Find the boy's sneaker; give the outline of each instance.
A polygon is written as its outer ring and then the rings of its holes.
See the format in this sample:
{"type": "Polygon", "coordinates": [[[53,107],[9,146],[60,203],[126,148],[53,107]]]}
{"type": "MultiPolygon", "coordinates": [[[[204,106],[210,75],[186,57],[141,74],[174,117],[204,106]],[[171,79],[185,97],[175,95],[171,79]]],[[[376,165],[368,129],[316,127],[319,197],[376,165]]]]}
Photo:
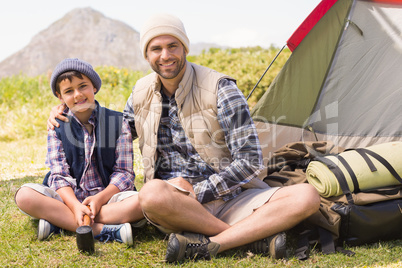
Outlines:
{"type": "Polygon", "coordinates": [[[174,233],[170,234],[168,242],[166,254],[165,259],[168,262],[172,262],[179,261],[185,259],[205,259],[209,260],[216,255],[220,247],[218,243],[213,242],[207,237],[201,234],[191,233],[185,232],[181,234],[174,233]]]}
{"type": "Polygon", "coordinates": [[[283,232],[276,234],[261,240],[256,241],[245,246],[245,249],[249,250],[254,253],[259,254],[261,253],[264,254],[270,253],[269,254],[272,258],[277,259],[285,258],[286,256],[286,234],[283,232]]]}
{"type": "Polygon", "coordinates": [[[38,229],[38,239],[41,241],[46,239],[52,234],[59,234],[60,232],[60,228],[53,225],[47,221],[43,219],[41,219],[39,220],[38,229]]]}
{"type": "Polygon", "coordinates": [[[116,225],[104,225],[99,235],[95,236],[95,239],[97,239],[102,242],[115,241],[129,245],[133,245],[133,238],[131,226],[128,222],[124,224],[116,225]]]}

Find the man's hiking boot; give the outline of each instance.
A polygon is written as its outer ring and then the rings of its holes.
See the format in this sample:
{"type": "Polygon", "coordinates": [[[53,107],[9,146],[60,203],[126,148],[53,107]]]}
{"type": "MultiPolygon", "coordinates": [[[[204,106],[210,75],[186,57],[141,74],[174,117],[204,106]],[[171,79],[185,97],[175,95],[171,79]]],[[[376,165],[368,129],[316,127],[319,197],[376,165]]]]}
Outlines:
{"type": "Polygon", "coordinates": [[[277,259],[285,258],[286,256],[286,234],[283,232],[276,234],[261,240],[256,241],[245,246],[245,248],[253,253],[258,254],[266,254],[268,253],[272,258],[277,259]]]}
{"type": "Polygon", "coordinates": [[[60,228],[55,226],[47,221],[43,219],[41,219],[39,220],[38,229],[38,240],[42,241],[43,240],[47,239],[51,234],[59,234],[61,230],[60,229],[60,228]]]}
{"type": "Polygon", "coordinates": [[[133,245],[133,238],[131,226],[128,222],[124,224],[116,225],[104,225],[99,235],[95,236],[95,239],[97,239],[102,242],[115,241],[129,245],[133,245]]]}
{"type": "Polygon", "coordinates": [[[213,242],[207,237],[201,234],[191,233],[185,232],[181,234],[175,233],[170,234],[168,242],[166,254],[165,259],[167,262],[171,262],[180,261],[184,259],[204,259],[209,260],[216,255],[220,247],[218,243],[213,242]]]}

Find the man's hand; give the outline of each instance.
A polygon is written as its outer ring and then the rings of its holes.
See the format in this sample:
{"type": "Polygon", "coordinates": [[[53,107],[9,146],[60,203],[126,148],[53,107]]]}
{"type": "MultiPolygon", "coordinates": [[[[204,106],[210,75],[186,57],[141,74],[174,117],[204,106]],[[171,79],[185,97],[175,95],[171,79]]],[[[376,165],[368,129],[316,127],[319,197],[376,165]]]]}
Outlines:
{"type": "MultiPolygon", "coordinates": [[[[169,179],[168,182],[169,183],[183,189],[184,190],[189,192],[189,196],[196,198],[196,196],[193,187],[188,181],[181,177],[175,177],[177,178],[169,179]]],[[[180,190],[179,188],[178,190],[180,190]]]]}
{"type": "Polygon", "coordinates": [[[56,118],[61,120],[65,122],[69,122],[68,118],[62,115],[64,110],[65,110],[66,106],[65,104],[60,104],[54,107],[53,107],[50,113],[47,123],[47,127],[48,131],[50,129],[54,130],[54,127],[58,127],[60,126],[58,122],[57,123],[56,118]]]}

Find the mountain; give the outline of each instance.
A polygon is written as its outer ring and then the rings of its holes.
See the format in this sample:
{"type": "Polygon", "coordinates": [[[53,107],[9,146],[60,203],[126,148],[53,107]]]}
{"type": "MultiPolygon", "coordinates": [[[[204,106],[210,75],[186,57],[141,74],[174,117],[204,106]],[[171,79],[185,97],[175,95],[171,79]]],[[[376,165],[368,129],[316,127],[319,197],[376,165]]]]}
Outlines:
{"type": "Polygon", "coordinates": [[[21,72],[30,76],[34,76],[51,71],[62,59],[71,57],[79,58],[89,62],[94,66],[105,65],[111,65],[120,68],[124,67],[132,69],[145,71],[149,69],[149,65],[142,57],[139,47],[139,33],[125,23],[112,19],[106,17],[99,12],[88,7],[84,8],[75,9],[68,13],[62,18],[55,22],[32,38],[31,42],[27,46],[4,60],[0,64],[0,77],[10,76],[21,72]]]}
{"type": "MultiPolygon", "coordinates": [[[[140,36],[138,32],[128,25],[120,21],[105,17],[103,14],[89,7],[85,8],[78,8],[71,11],[44,30],[35,35],[27,46],[0,62],[0,78],[23,73],[29,76],[35,76],[49,72],[62,60],[66,58],[79,58],[88,62],[95,66],[105,65],[112,66],[119,68],[128,68],[133,70],[146,71],[150,68],[146,60],[143,58],[139,48],[139,40],[140,36]]],[[[190,43],[190,55],[199,55],[203,50],[207,51],[210,47],[225,48],[218,45],[210,43],[190,43]]]]}

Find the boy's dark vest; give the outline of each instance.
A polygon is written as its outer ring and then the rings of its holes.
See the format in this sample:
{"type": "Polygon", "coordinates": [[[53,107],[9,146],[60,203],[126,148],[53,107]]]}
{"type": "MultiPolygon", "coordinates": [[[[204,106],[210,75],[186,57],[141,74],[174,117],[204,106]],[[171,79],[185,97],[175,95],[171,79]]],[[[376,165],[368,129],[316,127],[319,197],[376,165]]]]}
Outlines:
{"type": "MultiPolygon", "coordinates": [[[[97,108],[98,110],[97,118],[95,128],[95,139],[96,139],[94,151],[97,163],[98,171],[102,179],[103,186],[108,187],[110,180],[110,176],[113,172],[113,168],[116,161],[115,156],[116,142],[120,135],[121,131],[123,117],[122,113],[102,107],[98,104],[97,108]]],[[[72,177],[76,179],[77,188],[80,188],[80,180],[83,174],[85,167],[85,157],[84,132],[81,125],[76,120],[69,116],[69,122],[67,123],[57,119],[61,127],[55,129],[57,136],[61,141],[65,154],[67,162],[70,168],[69,172],[72,177]]],[[[49,172],[44,179],[43,184],[48,185],[49,172]]]]}

